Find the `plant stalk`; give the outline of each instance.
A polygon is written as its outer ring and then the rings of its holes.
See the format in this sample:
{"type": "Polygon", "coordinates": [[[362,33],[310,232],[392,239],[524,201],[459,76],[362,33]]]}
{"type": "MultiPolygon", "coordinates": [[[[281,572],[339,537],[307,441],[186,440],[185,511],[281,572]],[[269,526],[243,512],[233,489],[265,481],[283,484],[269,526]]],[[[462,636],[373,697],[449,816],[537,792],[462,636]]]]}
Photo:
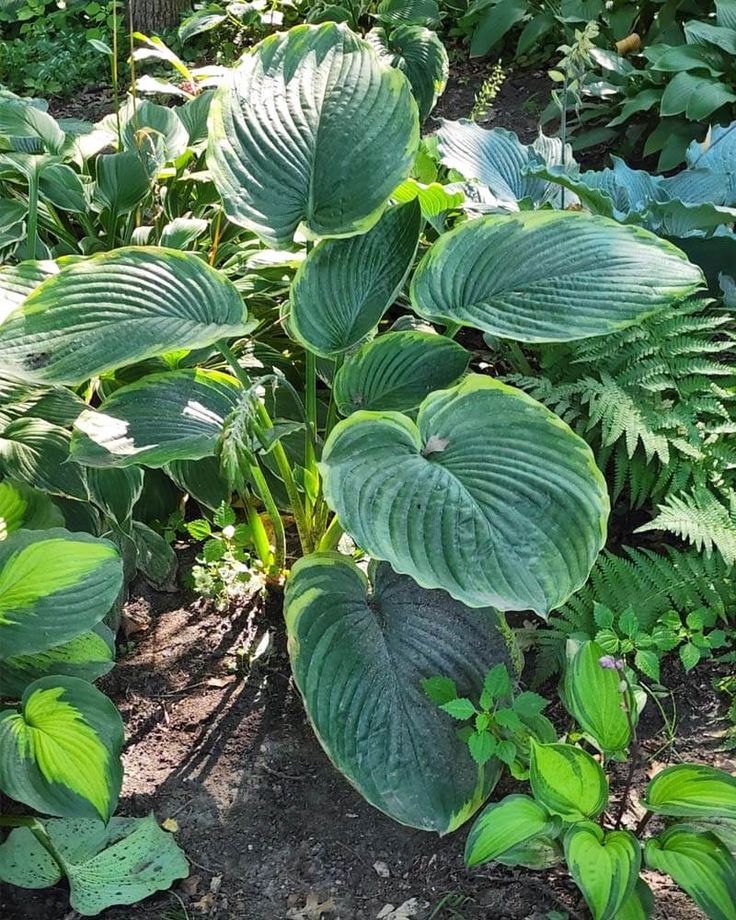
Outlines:
{"type": "Polygon", "coordinates": [[[343,529],[336,514],[335,514],[317,546],[318,551],[328,551],[337,549],[340,539],[344,533],[343,529]]]}
{"type": "Polygon", "coordinates": [[[38,216],[39,174],[38,168],[34,168],[28,175],[28,186],[29,190],[28,205],[27,232],[27,258],[33,261],[36,257],[36,251],[38,216]]]}

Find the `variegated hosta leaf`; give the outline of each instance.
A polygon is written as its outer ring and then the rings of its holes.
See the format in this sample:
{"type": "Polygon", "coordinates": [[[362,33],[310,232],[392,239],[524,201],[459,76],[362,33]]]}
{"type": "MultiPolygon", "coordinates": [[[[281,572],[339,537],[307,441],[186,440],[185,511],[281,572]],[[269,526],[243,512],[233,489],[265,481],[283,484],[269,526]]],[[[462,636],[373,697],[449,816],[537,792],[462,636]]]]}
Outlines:
{"type": "Polygon", "coordinates": [[[341,24],[327,23],[318,26],[300,25],[287,32],[271,35],[246,54],[218,89],[210,111],[208,165],[230,220],[253,230],[275,248],[289,248],[300,224],[309,236],[344,236],[365,232],[377,221],[391,192],[409,173],[419,140],[418,112],[406,77],[380,60],[371,46],[341,24]]]}
{"type": "Polygon", "coordinates": [[[94,681],[111,670],[114,663],[114,637],[110,629],[102,623],[98,623],[92,631],[83,633],[68,641],[42,652],[0,659],[0,696],[18,700],[27,686],[35,680],[51,675],[59,675],[75,677],[88,681],[94,681]]]}
{"type": "Polygon", "coordinates": [[[646,841],[644,854],[647,865],[651,868],[667,874],[688,894],[711,920],[733,920],[736,901],[736,861],[721,841],[714,834],[696,832],[687,825],[675,825],[646,841]]]}
{"type": "Polygon", "coordinates": [[[158,248],[128,247],[97,255],[69,265],[35,289],[0,326],[0,364],[11,373],[28,380],[76,385],[92,376],[180,348],[197,348],[247,331],[245,307],[233,283],[193,254],[158,248]]]}
{"type": "Polygon", "coordinates": [[[49,423],[65,427],[71,424],[86,406],[83,400],[66,387],[56,386],[41,386],[27,383],[9,375],[1,374],[0,379],[0,429],[11,422],[23,418],[40,418],[49,423]]]}
{"type": "Polygon", "coordinates": [[[510,610],[535,610],[544,616],[583,584],[604,541],[609,504],[605,484],[588,446],[555,415],[522,392],[484,376],[470,375],[454,388],[433,393],[420,406],[417,422],[395,412],[357,412],[336,426],[325,445],[322,461],[325,497],[347,531],[370,555],[389,561],[396,571],[409,574],[424,587],[440,587],[470,606],[494,606],[510,610]]]}
{"type": "Polygon", "coordinates": [[[622,903],[618,913],[617,920],[649,920],[654,910],[654,897],[652,891],[644,880],[640,877],[637,881],[634,889],[626,901],[622,903]]]}
{"type": "Polygon", "coordinates": [[[485,129],[467,120],[453,121],[442,120],[437,134],[440,159],[444,165],[458,171],[466,180],[479,182],[489,188],[499,207],[515,211],[519,210],[518,201],[530,198],[537,206],[547,202],[559,205],[560,191],[558,187],[544,179],[531,175],[526,171],[533,165],[563,165],[570,169],[575,163],[569,144],[563,152],[561,140],[540,135],[532,145],[523,145],[515,133],[501,128],[485,129]]]}
{"type": "Polygon", "coordinates": [[[4,540],[10,533],[19,529],[36,530],[62,526],[64,522],[63,514],[47,495],[21,482],[3,481],[0,485],[0,540],[4,540]]]}
{"type": "Polygon", "coordinates": [[[396,298],[412,265],[418,244],[421,225],[421,215],[419,203],[414,200],[388,209],[377,224],[365,234],[347,239],[321,241],[309,254],[297,271],[291,290],[291,308],[289,316],[289,328],[296,338],[319,355],[330,357],[345,351],[365,338],[375,327],[396,298]]]}
{"type": "Polygon", "coordinates": [[[647,787],[644,801],[647,808],[656,814],[671,816],[710,818],[720,816],[736,820],[736,777],[722,770],[702,764],[689,764],[685,763],[669,767],[656,774],[647,787]]]}
{"type": "Polygon", "coordinates": [[[72,534],[62,528],[42,531],[16,531],[0,542],[0,656],[7,657],[41,652],[65,642],[88,630],[102,619],[112,605],[122,585],[122,569],[120,559],[114,546],[108,542],[83,533],[72,534]]]}
{"type": "Polygon", "coordinates": [[[340,413],[345,416],[361,409],[376,411],[407,411],[417,407],[432,391],[452,385],[467,370],[470,354],[452,339],[432,333],[413,331],[401,331],[387,333],[364,345],[348,358],[335,376],[333,394],[340,413]]]}
{"type": "Polygon", "coordinates": [[[70,436],[66,429],[39,418],[22,418],[13,421],[0,431],[0,472],[6,476],[37,487],[50,494],[85,501],[90,498],[84,469],[73,462],[69,462],[70,436]]]}
{"type": "Polygon", "coordinates": [[[50,261],[27,261],[0,269],[0,323],[21,304],[24,299],[43,281],[55,274],[60,270],[56,262],[50,261]]]}
{"type": "Polygon", "coordinates": [[[76,678],[54,675],[35,681],[26,688],[19,707],[0,711],[0,788],[6,795],[42,813],[65,817],[98,817],[107,823],[115,808],[122,780],[120,757],[124,736],[122,719],[112,702],[88,682],[76,678]]]}
{"type": "Polygon", "coordinates": [[[201,505],[212,510],[216,509],[224,502],[229,504],[231,493],[228,485],[220,469],[219,459],[213,455],[196,461],[185,460],[171,461],[164,469],[176,485],[183,491],[188,493],[201,505]]]}
{"type": "Polygon", "coordinates": [[[560,830],[561,822],[559,818],[550,814],[543,805],[526,795],[509,795],[499,802],[488,805],[480,814],[473,824],[467,839],[465,849],[465,862],[467,866],[475,866],[492,860],[496,860],[516,850],[522,845],[539,838],[554,838],[560,830]]]}
{"type": "Polygon", "coordinates": [[[638,227],[624,226],[606,218],[576,212],[538,211],[505,216],[488,216],[465,223],[439,238],[420,262],[411,284],[411,299],[414,310],[431,321],[467,325],[501,337],[528,342],[568,341],[607,333],[635,323],[696,292],[705,282],[702,272],[675,246],[638,227]]]}
{"type": "Polygon", "coordinates": [[[132,467],[124,469],[106,468],[90,468],[85,471],[91,501],[107,516],[111,518],[122,525],[130,519],[133,509],[142,492],[144,475],[142,469],[132,467]]]}
{"type": "Polygon", "coordinates": [[[196,369],[189,369],[149,375],[116,391],[96,409],[86,409],[75,422],[71,446],[72,458],[82,465],[102,467],[124,467],[136,464],[159,467],[176,460],[196,460],[213,454],[224,419],[232,410],[242,389],[235,379],[219,372],[196,369]]]}
{"type": "Polygon", "coordinates": [[[530,765],[530,781],[535,798],[551,812],[558,815],[566,822],[574,822],[596,817],[605,809],[608,799],[608,783],[600,764],[589,754],[580,747],[564,743],[539,744],[532,739],[530,765]]]}
{"type": "Polygon", "coordinates": [[[289,649],[294,676],[317,736],[332,761],[369,802],[403,824],[443,833],[455,829],[475,812],[494,786],[500,770],[495,760],[481,768],[473,761],[452,720],[443,716],[422,689],[422,680],[441,675],[454,679],[461,694],[477,699],[490,666],[509,661],[509,638],[501,615],[491,608],[469,609],[443,592],[422,590],[409,578],[395,574],[385,562],[371,569],[372,585],[350,558],[334,553],[318,553],[297,561],[287,584],[285,604],[289,649]]]}
{"type": "Polygon", "coordinates": [[[71,906],[83,916],[95,916],[112,905],[133,904],[158,891],[165,890],[176,880],[188,876],[188,863],[173,835],[163,830],[151,814],[144,818],[114,818],[106,825],[97,820],[73,819],[56,819],[45,822],[44,827],[59,862],[55,861],[27,828],[15,829],[0,849],[0,879],[25,888],[44,887],[53,884],[64,874],[69,881],[71,906]],[[42,885],[38,884],[28,868],[31,863],[41,867],[42,885]]]}
{"type": "Polygon", "coordinates": [[[621,907],[628,901],[634,891],[639,874],[642,856],[640,845],[636,837],[629,831],[611,831],[606,833],[600,826],[590,821],[582,821],[570,827],[564,838],[565,857],[572,876],[583,894],[595,920],[619,920],[621,907]]]}
{"type": "Polygon", "coordinates": [[[421,120],[426,119],[434,107],[439,97],[444,91],[449,73],[449,59],[443,44],[434,31],[417,25],[399,25],[389,33],[382,27],[375,28],[366,35],[366,39],[372,44],[380,56],[393,66],[405,73],[411,85],[413,93],[417,101],[421,120]]]}

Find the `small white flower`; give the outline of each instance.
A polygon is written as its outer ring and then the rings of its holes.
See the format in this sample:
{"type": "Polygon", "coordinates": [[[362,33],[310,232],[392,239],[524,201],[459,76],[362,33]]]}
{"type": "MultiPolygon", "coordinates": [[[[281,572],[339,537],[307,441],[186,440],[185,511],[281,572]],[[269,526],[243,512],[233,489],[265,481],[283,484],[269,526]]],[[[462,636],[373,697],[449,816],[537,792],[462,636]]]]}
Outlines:
{"type": "Polygon", "coordinates": [[[235,531],[235,527],[232,525],[226,525],[222,531],[223,536],[226,540],[230,540],[234,537],[235,531]]]}

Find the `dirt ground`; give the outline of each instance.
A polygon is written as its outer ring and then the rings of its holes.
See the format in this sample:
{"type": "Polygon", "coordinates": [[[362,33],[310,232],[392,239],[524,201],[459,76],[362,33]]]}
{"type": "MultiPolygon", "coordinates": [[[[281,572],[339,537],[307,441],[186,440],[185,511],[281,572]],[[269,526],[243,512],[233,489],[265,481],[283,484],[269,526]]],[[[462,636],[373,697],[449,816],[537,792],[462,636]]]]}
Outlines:
{"type": "MultiPolygon", "coordinates": [[[[469,871],[462,864],[465,829],[447,838],[401,827],[367,804],[332,767],[313,735],[290,677],[278,595],[227,615],[202,608],[189,593],[160,594],[140,585],[128,609],[129,618],[148,628],[133,634],[129,648],[100,687],[117,703],[126,725],[125,779],[119,814],[141,816],[152,810],[160,821],[173,818],[178,825],[177,838],[191,862],[190,878],[138,905],[106,911],[103,920],[198,920],[374,920],[458,920],[545,920],[549,915],[588,916],[575,887],[558,872],[535,873],[495,867],[469,871]],[[272,638],[272,648],[248,667],[247,658],[267,630],[272,638]]],[[[718,751],[723,705],[710,686],[712,674],[703,666],[686,680],[674,665],[666,683],[673,688],[677,720],[673,743],[668,746],[656,708],[650,705],[642,722],[646,753],[659,767],[669,760],[702,760],[733,770],[735,765],[718,751]]],[[[42,892],[5,890],[3,917],[16,920],[71,920],[64,884],[42,892]]],[[[680,892],[659,876],[649,878],[658,893],[656,920],[686,920],[702,916],[680,892]]],[[[513,783],[502,779],[493,797],[513,791],[513,783]]]]}

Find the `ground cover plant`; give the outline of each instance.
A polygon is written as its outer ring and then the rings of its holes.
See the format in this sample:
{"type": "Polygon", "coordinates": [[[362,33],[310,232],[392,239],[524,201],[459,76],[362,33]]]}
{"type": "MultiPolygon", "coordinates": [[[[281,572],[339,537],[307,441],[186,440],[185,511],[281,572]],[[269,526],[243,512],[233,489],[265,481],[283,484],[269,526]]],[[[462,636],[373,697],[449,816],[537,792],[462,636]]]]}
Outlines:
{"type": "Polygon", "coordinates": [[[179,849],[153,818],[111,819],[120,786],[121,723],[112,705],[91,683],[112,666],[112,634],[127,585],[138,573],[161,588],[173,579],[177,531],[203,542],[193,580],[221,608],[284,585],[284,619],[293,679],[318,740],[335,766],[370,803],[404,825],[445,834],[457,830],[485,806],[505,766],[534,793],[489,804],[470,829],[467,861],[550,867],[564,858],[594,917],[650,916],[653,905],[638,876],[642,862],[669,875],[713,919],[731,918],[736,866],[716,824],[733,820],[734,778],[698,764],[669,767],[651,781],[644,798],[652,815],[685,818],[645,838],[628,813],[640,711],[661,697],[661,662],[674,652],[685,670],[732,648],[734,596],[733,367],[733,127],[717,128],[687,151],[688,168],[670,179],[630,169],[581,170],[564,139],[545,137],[524,146],[512,132],[445,120],[433,138],[419,136],[447,79],[447,56],[434,32],[381,3],[381,24],[361,39],[345,22],[312,22],[268,35],[228,71],[191,70],[161,42],[140,36],[138,60],[166,60],[178,77],[147,90],[172,92],[180,103],[169,108],[133,92],[102,123],[66,130],[31,99],[0,97],[2,253],[0,273],[0,498],[2,506],[0,625],[13,653],[4,660],[0,790],[51,821],[13,814],[14,829],[0,849],[0,878],[17,885],[42,888],[68,876],[73,908],[90,915],[169,885],[188,871],[179,849]],[[544,716],[545,699],[522,685],[521,638],[534,644],[538,684],[561,672],[560,695],[576,727],[544,716]],[[80,731],[105,768],[81,774],[68,748],[54,762],[39,737],[39,719],[50,731],[80,731]],[[29,549],[47,539],[62,553],[44,594],[21,588],[29,549]],[[126,884],[90,891],[83,885],[91,860],[103,879],[119,853],[133,854],[126,884]],[[116,569],[103,593],[78,586],[88,552],[116,569]],[[631,772],[610,821],[605,767],[628,760],[631,772]],[[536,618],[536,629],[513,630],[519,613],[536,618]],[[75,834],[90,842],[80,855],[70,849],[75,834]],[[37,640],[39,617],[48,617],[43,646],[37,640]],[[156,849],[153,867],[138,847],[156,849]]]}

